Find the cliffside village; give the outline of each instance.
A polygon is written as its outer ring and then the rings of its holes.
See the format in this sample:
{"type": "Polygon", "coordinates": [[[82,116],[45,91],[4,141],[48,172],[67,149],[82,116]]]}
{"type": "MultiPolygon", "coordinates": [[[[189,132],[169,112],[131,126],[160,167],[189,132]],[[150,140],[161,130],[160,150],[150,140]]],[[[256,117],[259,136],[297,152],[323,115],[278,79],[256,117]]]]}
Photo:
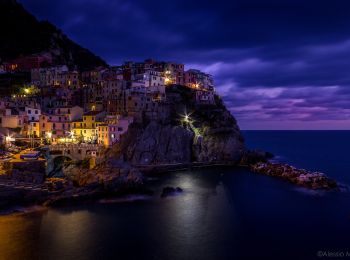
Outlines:
{"type": "Polygon", "coordinates": [[[195,102],[203,104],[212,104],[214,100],[214,85],[212,76],[195,69],[186,70],[183,64],[168,62],[161,62],[149,59],[142,62],[126,62],[120,66],[106,67],[100,67],[92,70],[80,72],[69,69],[67,65],[50,66],[50,61],[36,57],[28,57],[15,60],[10,63],[0,65],[0,73],[14,73],[20,71],[25,71],[30,74],[30,81],[20,87],[15,94],[0,98],[0,135],[4,143],[11,146],[16,140],[31,141],[43,144],[93,144],[108,147],[119,141],[123,133],[125,133],[132,122],[140,122],[143,116],[156,119],[162,116],[164,105],[167,101],[165,89],[171,85],[183,85],[196,90],[195,102]]]}

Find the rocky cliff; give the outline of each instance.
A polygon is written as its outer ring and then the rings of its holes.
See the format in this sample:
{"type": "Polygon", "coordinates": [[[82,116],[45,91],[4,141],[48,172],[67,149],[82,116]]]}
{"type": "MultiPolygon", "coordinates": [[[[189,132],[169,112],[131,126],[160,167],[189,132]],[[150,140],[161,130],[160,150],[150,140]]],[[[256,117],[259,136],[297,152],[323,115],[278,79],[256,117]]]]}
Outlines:
{"type": "Polygon", "coordinates": [[[215,100],[214,104],[199,104],[195,102],[195,91],[182,86],[173,86],[167,88],[166,92],[167,96],[167,102],[160,107],[166,114],[158,119],[149,119],[146,115],[141,122],[131,125],[128,132],[122,138],[121,142],[115,145],[110,152],[110,156],[116,157],[121,157],[125,160],[130,162],[134,165],[151,165],[185,163],[198,162],[204,163],[221,162],[226,162],[237,163],[240,159],[245,150],[244,141],[239,128],[235,119],[226,108],[219,96],[215,96],[215,100]]]}

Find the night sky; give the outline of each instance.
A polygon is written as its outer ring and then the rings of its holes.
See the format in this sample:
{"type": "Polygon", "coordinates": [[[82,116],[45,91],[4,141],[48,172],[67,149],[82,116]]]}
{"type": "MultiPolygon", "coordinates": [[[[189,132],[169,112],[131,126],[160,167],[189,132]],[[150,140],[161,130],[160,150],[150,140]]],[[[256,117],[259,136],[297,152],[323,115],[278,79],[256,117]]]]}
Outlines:
{"type": "Polygon", "coordinates": [[[111,64],[119,64],[126,60],[142,60],[150,57],[161,60],[184,62],[187,68],[197,68],[213,74],[218,91],[223,97],[226,104],[236,117],[242,129],[350,129],[350,1],[295,0],[291,1],[284,0],[204,1],[176,0],[172,1],[78,0],[41,1],[36,0],[19,0],[28,10],[40,19],[47,19],[63,30],[68,36],[83,46],[91,50],[111,64]]]}

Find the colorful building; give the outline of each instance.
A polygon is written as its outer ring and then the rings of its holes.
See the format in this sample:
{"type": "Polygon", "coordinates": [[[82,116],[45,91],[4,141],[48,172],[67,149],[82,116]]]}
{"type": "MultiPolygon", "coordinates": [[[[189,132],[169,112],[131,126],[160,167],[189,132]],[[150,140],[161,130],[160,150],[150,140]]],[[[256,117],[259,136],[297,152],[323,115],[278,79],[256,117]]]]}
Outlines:
{"type": "Polygon", "coordinates": [[[78,120],[74,120],[72,123],[72,133],[73,131],[75,137],[80,140],[86,142],[97,142],[98,136],[98,125],[102,124],[104,122],[105,112],[97,111],[89,111],[91,112],[84,113],[82,118],[78,120]]]}
{"type": "Polygon", "coordinates": [[[133,118],[131,117],[125,117],[123,118],[118,118],[114,121],[116,122],[109,123],[105,123],[98,125],[98,144],[102,144],[106,147],[112,146],[114,144],[119,141],[120,141],[121,137],[128,129],[129,125],[133,122],[133,118]]]}
{"type": "Polygon", "coordinates": [[[188,87],[192,88],[197,89],[214,90],[214,84],[212,76],[203,72],[193,69],[191,69],[185,72],[185,85],[188,87]]]}

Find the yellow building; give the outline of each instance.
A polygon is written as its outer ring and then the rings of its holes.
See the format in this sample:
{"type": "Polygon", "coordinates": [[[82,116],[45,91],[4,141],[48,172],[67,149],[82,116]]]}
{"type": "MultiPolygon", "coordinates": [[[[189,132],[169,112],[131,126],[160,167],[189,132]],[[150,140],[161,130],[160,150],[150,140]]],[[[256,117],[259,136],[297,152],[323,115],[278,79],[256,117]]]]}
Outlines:
{"type": "Polygon", "coordinates": [[[39,121],[30,121],[28,124],[28,131],[27,133],[28,137],[32,137],[36,138],[40,136],[40,125],[39,121]]]}
{"type": "Polygon", "coordinates": [[[105,116],[105,113],[100,111],[91,111],[84,114],[82,119],[79,120],[75,120],[72,124],[72,128],[74,135],[77,139],[81,138],[82,141],[87,142],[97,142],[98,134],[98,125],[102,124],[105,116]]]}

